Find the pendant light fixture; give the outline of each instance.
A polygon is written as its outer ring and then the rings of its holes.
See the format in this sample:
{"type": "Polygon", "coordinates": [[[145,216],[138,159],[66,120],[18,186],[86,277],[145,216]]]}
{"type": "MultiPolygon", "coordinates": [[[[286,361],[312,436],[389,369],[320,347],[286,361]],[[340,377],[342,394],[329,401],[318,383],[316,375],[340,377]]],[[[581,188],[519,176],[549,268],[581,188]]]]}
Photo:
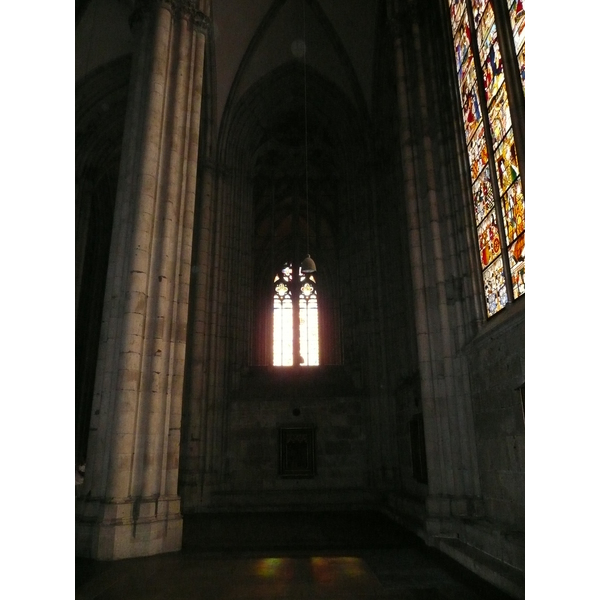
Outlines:
{"type": "Polygon", "coordinates": [[[307,257],[301,262],[301,271],[304,273],[312,273],[317,270],[314,260],[310,257],[309,250],[309,205],[308,182],[308,150],[307,117],[307,84],[306,61],[307,44],[306,43],[306,0],[303,0],[303,25],[304,45],[303,64],[304,86],[304,122],[305,144],[305,185],[306,207],[306,223],[307,245],[307,257]]]}

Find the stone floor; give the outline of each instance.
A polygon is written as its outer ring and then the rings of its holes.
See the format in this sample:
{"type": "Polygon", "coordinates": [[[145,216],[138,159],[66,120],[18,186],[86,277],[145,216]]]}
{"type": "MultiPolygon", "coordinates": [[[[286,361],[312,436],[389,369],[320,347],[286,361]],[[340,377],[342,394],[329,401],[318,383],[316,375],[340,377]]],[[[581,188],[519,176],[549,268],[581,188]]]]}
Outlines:
{"type": "Polygon", "coordinates": [[[441,554],[426,546],[417,538],[378,513],[354,512],[350,513],[301,513],[198,515],[184,518],[183,551],[174,554],[110,562],[76,559],[76,600],[82,600],[251,600],[373,600],[377,599],[420,600],[507,600],[508,597],[441,554]]]}

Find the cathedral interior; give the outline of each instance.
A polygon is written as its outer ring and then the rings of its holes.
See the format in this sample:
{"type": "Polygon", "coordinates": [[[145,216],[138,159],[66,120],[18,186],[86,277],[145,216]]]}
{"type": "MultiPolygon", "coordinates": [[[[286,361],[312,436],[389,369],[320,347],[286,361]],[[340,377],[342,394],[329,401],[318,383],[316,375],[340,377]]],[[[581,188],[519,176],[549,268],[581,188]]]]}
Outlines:
{"type": "MultiPolygon", "coordinates": [[[[369,595],[351,590],[331,597],[476,598],[524,597],[525,529],[525,250],[524,235],[525,133],[524,2],[511,0],[76,0],[75,170],[76,176],[76,303],[75,460],[82,476],[76,487],[76,557],[89,572],[134,561],[174,560],[192,549],[280,551],[279,562],[312,545],[331,551],[326,568],[342,569],[343,548],[370,547],[409,539],[490,588],[478,595],[369,595]]],[[[207,591],[205,598],[322,598],[297,584],[304,595],[207,591]]],[[[287,562],[260,563],[270,574],[287,562]]]]}

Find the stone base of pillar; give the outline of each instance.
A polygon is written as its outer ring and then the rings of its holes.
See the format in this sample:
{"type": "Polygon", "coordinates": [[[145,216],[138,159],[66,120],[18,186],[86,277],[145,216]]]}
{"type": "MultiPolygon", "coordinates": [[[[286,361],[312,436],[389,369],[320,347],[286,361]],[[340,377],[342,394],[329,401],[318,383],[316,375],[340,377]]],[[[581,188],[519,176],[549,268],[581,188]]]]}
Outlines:
{"type": "Polygon", "coordinates": [[[181,550],[183,522],[180,510],[180,497],[159,497],[107,502],[99,499],[76,499],[76,556],[101,560],[113,560],[162,554],[181,550]]]}

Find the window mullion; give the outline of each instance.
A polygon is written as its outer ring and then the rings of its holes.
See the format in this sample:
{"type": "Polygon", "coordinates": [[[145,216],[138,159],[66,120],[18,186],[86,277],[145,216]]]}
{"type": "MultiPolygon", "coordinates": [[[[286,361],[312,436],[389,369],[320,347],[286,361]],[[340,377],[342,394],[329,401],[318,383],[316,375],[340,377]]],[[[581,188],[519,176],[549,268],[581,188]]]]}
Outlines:
{"type": "Polygon", "coordinates": [[[523,193],[525,193],[525,103],[524,94],[511,23],[507,0],[490,0],[495,14],[499,45],[502,54],[506,89],[509,103],[520,174],[523,193]]]}

